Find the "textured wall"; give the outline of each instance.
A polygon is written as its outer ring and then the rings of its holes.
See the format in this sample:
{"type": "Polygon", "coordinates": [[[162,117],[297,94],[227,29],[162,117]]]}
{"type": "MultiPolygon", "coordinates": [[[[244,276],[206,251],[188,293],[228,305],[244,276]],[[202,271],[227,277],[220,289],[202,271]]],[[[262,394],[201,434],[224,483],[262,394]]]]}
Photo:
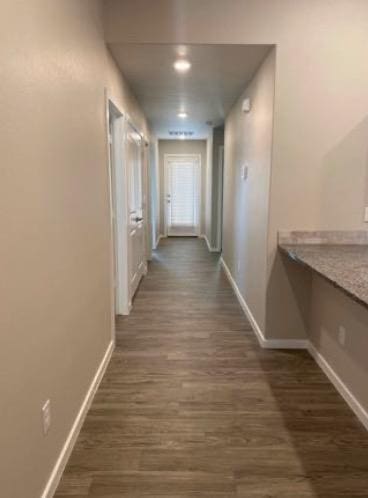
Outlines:
{"type": "Polygon", "coordinates": [[[252,313],[263,331],[265,326],[267,271],[267,243],[272,139],[274,94],[275,62],[275,52],[272,50],[231,110],[225,123],[224,200],[223,225],[223,257],[252,313]],[[246,97],[251,99],[251,113],[242,113],[242,102],[246,97]],[[245,181],[241,179],[241,169],[243,165],[248,165],[248,177],[245,181]]]}

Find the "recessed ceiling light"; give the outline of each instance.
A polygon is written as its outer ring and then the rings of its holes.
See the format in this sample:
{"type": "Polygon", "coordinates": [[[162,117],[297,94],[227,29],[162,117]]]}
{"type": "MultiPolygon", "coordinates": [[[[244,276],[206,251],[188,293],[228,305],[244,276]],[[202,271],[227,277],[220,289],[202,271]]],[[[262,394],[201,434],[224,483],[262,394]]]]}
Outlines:
{"type": "Polygon", "coordinates": [[[178,117],[182,119],[183,119],[187,118],[188,114],[184,111],[181,111],[178,113],[178,117]]]}
{"type": "Polygon", "coordinates": [[[174,67],[176,71],[183,73],[189,70],[191,66],[191,64],[188,60],[184,59],[179,59],[174,63],[174,67]]]}

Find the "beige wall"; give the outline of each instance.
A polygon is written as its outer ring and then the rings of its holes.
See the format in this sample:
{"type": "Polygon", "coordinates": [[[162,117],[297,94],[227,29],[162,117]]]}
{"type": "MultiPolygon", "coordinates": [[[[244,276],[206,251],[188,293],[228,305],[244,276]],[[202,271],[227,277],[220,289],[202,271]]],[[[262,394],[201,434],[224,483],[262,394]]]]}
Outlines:
{"type": "Polygon", "coordinates": [[[62,1],[31,0],[19,2],[2,1],[0,57],[1,75],[0,107],[1,111],[0,131],[1,179],[0,183],[1,267],[0,289],[1,371],[0,379],[1,407],[0,439],[1,443],[0,468],[1,496],[9,498],[35,498],[40,496],[99,364],[111,339],[110,258],[110,243],[104,88],[107,83],[117,102],[135,116],[143,127],[144,120],[121,77],[104,48],[99,4],[92,0],[68,0],[62,1]],[[51,398],[52,426],[46,438],[42,433],[41,408],[47,398],[51,398]]]}
{"type": "Polygon", "coordinates": [[[199,154],[201,157],[201,234],[203,234],[205,229],[205,218],[206,196],[206,173],[207,169],[206,148],[206,140],[159,140],[159,157],[160,179],[160,233],[164,235],[165,211],[166,207],[165,203],[164,172],[164,154],[199,154]]]}
{"type": "Polygon", "coordinates": [[[249,84],[231,110],[225,123],[224,200],[223,257],[252,313],[262,330],[265,326],[267,271],[267,242],[272,139],[274,95],[275,63],[275,53],[273,49],[266,58],[249,84]],[[242,103],[244,98],[251,98],[251,112],[247,113],[242,112],[242,103]],[[243,164],[248,164],[248,177],[245,181],[241,179],[241,169],[243,164]]]}
{"type": "Polygon", "coordinates": [[[114,60],[108,49],[104,47],[104,52],[106,60],[107,69],[102,77],[106,79],[105,84],[108,94],[114,102],[140,132],[144,134],[146,139],[150,140],[150,130],[144,114],[132,92],[114,60]]]}
{"type": "Polygon", "coordinates": [[[310,315],[310,339],[317,350],[329,364],[337,375],[341,378],[346,386],[355,396],[368,413],[368,391],[367,387],[368,371],[367,353],[368,349],[368,310],[355,302],[340,291],[319,277],[314,275],[313,279],[310,315]],[[339,327],[345,327],[346,333],[345,346],[341,345],[338,340],[339,327]]]}

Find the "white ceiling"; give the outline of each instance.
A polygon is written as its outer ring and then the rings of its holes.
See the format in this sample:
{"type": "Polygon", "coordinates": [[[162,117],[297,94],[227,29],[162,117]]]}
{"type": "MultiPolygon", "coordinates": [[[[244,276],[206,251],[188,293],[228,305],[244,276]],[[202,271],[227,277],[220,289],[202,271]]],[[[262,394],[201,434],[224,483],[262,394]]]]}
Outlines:
{"type": "Polygon", "coordinates": [[[190,131],[194,133],[191,138],[207,138],[210,127],[205,122],[210,121],[215,125],[222,124],[232,105],[239,96],[271,47],[267,45],[185,45],[153,44],[110,44],[109,48],[147,116],[153,131],[160,138],[172,138],[168,131],[190,131]],[[178,74],[172,66],[178,55],[184,55],[193,65],[186,74],[178,74]],[[186,119],[177,118],[177,112],[182,109],[189,113],[186,119]]]}

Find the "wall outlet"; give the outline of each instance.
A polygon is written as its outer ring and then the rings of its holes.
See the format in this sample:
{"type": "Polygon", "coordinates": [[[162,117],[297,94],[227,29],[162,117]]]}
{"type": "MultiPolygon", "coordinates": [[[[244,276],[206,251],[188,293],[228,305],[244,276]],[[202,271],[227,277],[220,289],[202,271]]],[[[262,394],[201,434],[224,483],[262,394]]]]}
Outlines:
{"type": "Polygon", "coordinates": [[[47,400],[43,406],[42,408],[42,412],[43,432],[45,436],[49,431],[51,424],[51,404],[50,400],[47,400]]]}
{"type": "Polygon", "coordinates": [[[368,222],[368,207],[365,207],[364,212],[364,222],[368,222]]]}
{"type": "Polygon", "coordinates": [[[345,346],[346,338],[346,330],[343,326],[339,326],[338,331],[338,338],[339,344],[343,347],[345,346]]]}

